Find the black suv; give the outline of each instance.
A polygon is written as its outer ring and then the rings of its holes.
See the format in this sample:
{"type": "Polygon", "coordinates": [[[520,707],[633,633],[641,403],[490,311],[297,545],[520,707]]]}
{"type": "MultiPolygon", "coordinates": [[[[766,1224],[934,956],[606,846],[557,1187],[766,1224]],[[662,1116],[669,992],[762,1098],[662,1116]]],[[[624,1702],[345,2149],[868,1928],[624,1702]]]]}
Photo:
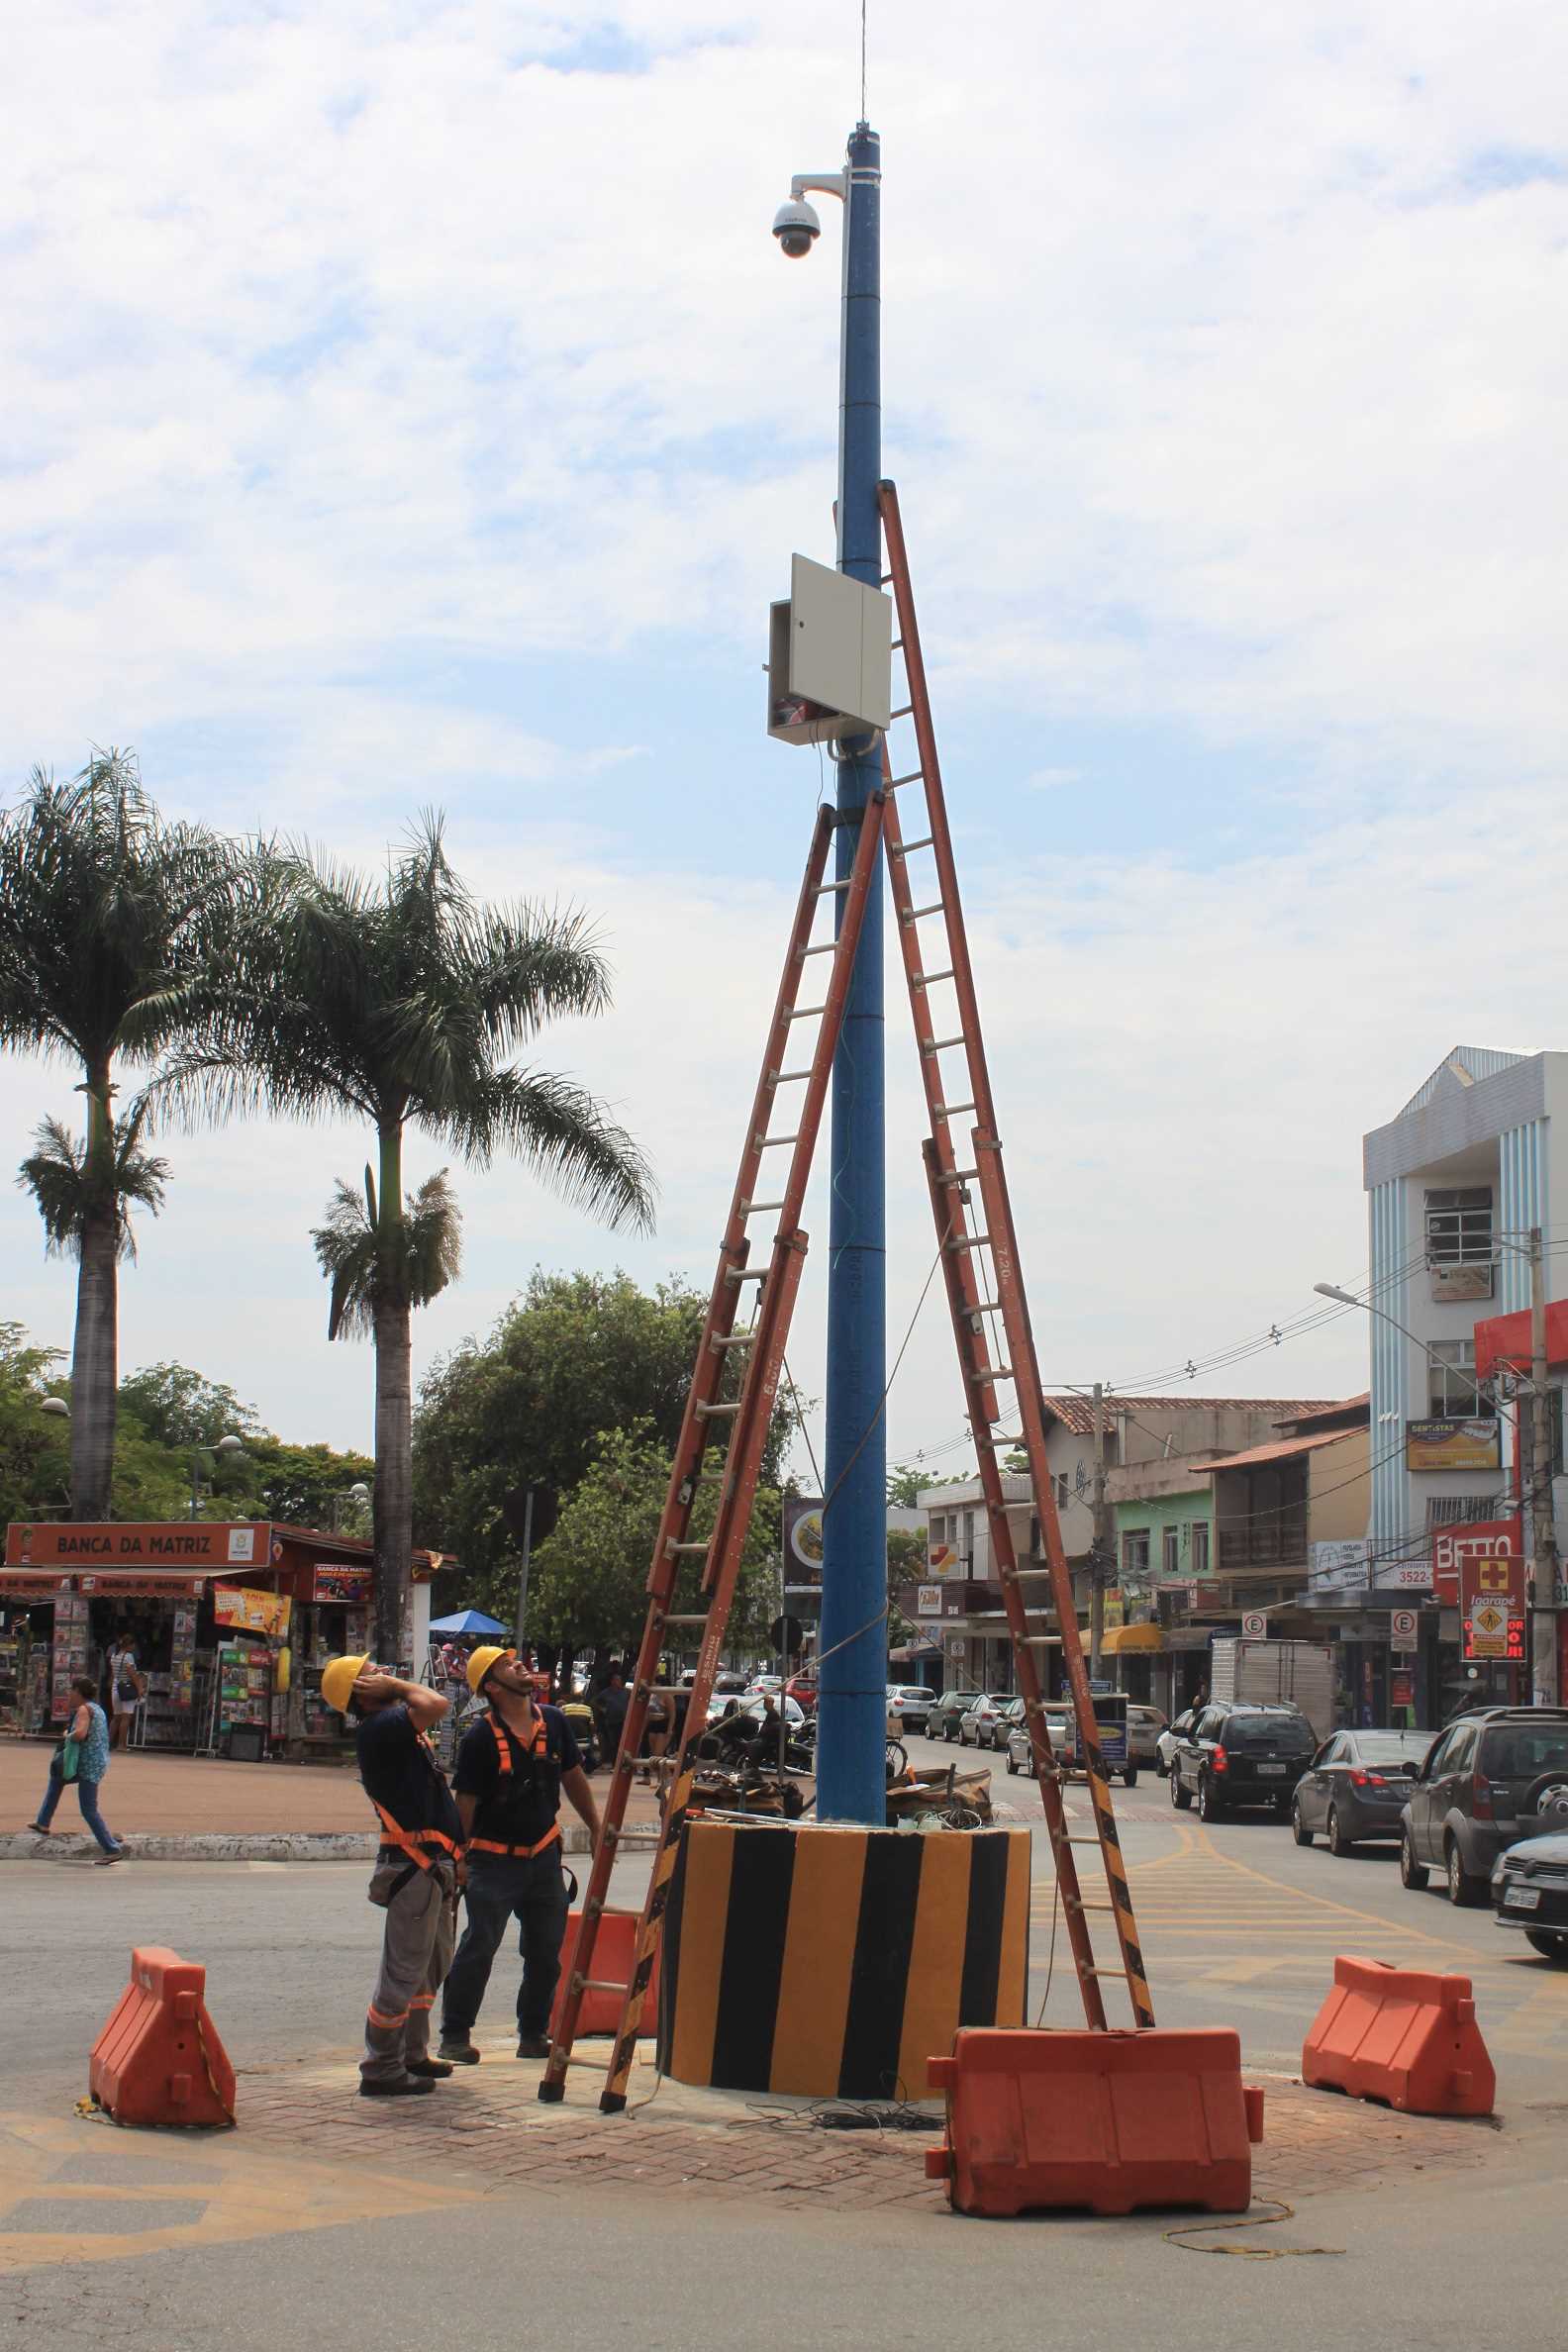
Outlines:
{"type": "Polygon", "coordinates": [[[1464,1715],[1450,1723],[1434,1743],[1412,1787],[1401,1817],[1401,1877],[1407,1888],[1424,1888],[1430,1866],[1443,1870],[1450,1900],[1459,1906],[1484,1902],[1496,1856],[1516,1842],[1559,1826],[1564,1790],[1568,1788],[1568,1708],[1491,1708],[1464,1715]]]}
{"type": "Polygon", "coordinates": [[[1282,1818],[1288,1816],[1297,1783],[1310,1766],[1319,1743],[1309,1718],[1293,1706],[1235,1701],[1207,1706],[1174,1747],[1170,1779],[1172,1805],[1179,1811],[1190,1807],[1196,1794],[1200,1817],[1208,1822],[1240,1808],[1269,1808],[1282,1818]]]}

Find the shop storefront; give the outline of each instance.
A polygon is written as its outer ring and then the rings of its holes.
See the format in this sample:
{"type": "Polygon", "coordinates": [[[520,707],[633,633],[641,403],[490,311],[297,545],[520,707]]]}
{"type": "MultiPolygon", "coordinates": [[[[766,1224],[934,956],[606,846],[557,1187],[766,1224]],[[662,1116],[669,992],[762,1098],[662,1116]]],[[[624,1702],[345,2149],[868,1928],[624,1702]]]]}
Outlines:
{"type": "MultiPolygon", "coordinates": [[[[147,1685],[132,1733],[133,1745],[256,1760],[269,1755],[319,1756],[344,1747],[344,1725],[320,1700],[321,1667],[332,1653],[369,1649],[374,1561],[369,1544],[314,1530],[266,1522],[19,1522],[9,1526],[0,1578],[0,1727],[24,1734],[48,1734],[65,1717],[70,1682],[81,1673],[98,1677],[106,1697],[110,1647],[128,1636],[147,1685]]],[[[416,1561],[413,1656],[423,1658],[428,1641],[429,1577],[416,1561]]]]}

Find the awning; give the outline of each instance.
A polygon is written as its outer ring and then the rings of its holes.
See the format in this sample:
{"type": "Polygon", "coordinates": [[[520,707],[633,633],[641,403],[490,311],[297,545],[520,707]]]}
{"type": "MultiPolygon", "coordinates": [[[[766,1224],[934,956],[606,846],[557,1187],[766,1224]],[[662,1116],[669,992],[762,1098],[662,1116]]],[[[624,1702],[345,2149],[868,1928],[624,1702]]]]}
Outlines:
{"type": "Polygon", "coordinates": [[[1118,1655],[1162,1652],[1167,1645],[1164,1630],[1155,1623],[1134,1623],[1106,1629],[1102,1639],[1102,1653],[1118,1655]]]}
{"type": "Polygon", "coordinates": [[[0,1598],[48,1600],[77,1596],[99,1600],[157,1598],[186,1599],[197,1597],[212,1581],[240,1582],[240,1571],[216,1567],[162,1570],[141,1566],[63,1570],[51,1567],[10,1565],[0,1569],[0,1598]]]}

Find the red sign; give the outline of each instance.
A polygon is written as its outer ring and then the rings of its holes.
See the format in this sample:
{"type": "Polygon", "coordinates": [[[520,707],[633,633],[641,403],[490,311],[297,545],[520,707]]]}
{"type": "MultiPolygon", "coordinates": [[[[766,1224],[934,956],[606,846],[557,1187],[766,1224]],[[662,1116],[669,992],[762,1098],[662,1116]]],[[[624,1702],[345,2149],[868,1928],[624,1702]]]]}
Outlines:
{"type": "Polygon", "coordinates": [[[1394,1671],[1390,1677],[1390,1703],[1392,1707],[1406,1708],[1414,1706],[1414,1673],[1409,1671],[1394,1671]]]}
{"type": "Polygon", "coordinates": [[[1435,1531],[1433,1539],[1433,1588],[1437,1600],[1446,1607],[1461,1606],[1461,1574],[1465,1561],[1511,1562],[1517,1565],[1517,1586],[1522,1606],[1523,1584],[1520,1537],[1517,1519],[1465,1524],[1435,1531]]]}
{"type": "Polygon", "coordinates": [[[370,1564],[344,1564],[317,1562],[314,1569],[312,1596],[314,1603],[343,1604],[362,1607],[370,1598],[372,1571],[370,1564]]]}
{"type": "Polygon", "coordinates": [[[267,1563],[271,1529],[265,1523],[199,1521],[165,1522],[13,1522],[6,1529],[6,1561],[11,1565],[103,1571],[129,1568],[166,1570],[220,1569],[267,1563]]]}

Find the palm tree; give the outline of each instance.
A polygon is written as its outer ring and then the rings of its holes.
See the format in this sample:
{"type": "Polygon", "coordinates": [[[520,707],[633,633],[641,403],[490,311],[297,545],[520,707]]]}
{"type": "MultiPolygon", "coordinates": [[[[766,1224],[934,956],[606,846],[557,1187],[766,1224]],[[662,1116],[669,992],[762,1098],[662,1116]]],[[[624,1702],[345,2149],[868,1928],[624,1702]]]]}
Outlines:
{"type": "Polygon", "coordinates": [[[206,1042],[174,1077],[187,1109],[260,1108],[309,1121],[350,1115],[375,1128],[378,1155],[360,1196],[341,1181],[314,1241],[332,1288],[329,1337],[372,1336],[375,1352],[375,1535],[378,1655],[391,1659],[406,1649],[412,1535],[412,1314],[451,1282],[458,1268],[458,1208],[443,1171],[406,1198],[402,1166],[406,1130],[415,1126],[478,1168],[507,1152],[612,1225],[651,1223],[651,1184],[635,1142],[574,1080],[506,1060],[554,1017],[603,1013],[611,1002],[607,967],[580,912],[481,905],[449,866],[441,817],[423,818],[381,881],[371,884],[310,852],[257,851],[249,931],[242,931],[234,993],[206,1042]]]}
{"type": "Polygon", "coordinates": [[[116,1070],[120,1063],[151,1067],[189,1035],[204,998],[207,959],[227,905],[234,864],[228,847],[201,828],[165,825],[142,787],[134,752],[98,751],[67,785],[35,768],[24,801],[0,817],[0,1045],[67,1060],[80,1069],[86,1128],[79,1142],[55,1120],[46,1121],[20,1176],[41,1207],[49,1250],[73,1254],[79,1265],[71,1383],[71,1499],[77,1520],[109,1517],[116,1413],[119,1260],[133,1251],[130,1212],[135,1204],[158,1211],[168,1170],[140,1147],[150,1106],[146,1089],[118,1116],[116,1070]]]}

